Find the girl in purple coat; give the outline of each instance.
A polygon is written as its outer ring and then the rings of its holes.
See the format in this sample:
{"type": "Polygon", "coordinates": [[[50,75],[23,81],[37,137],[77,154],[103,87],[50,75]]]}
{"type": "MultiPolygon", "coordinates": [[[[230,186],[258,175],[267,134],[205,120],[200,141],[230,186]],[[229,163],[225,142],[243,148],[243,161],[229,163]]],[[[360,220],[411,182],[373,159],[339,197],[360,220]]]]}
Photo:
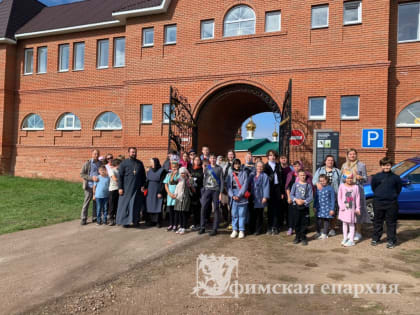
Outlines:
{"type": "Polygon", "coordinates": [[[264,209],[267,205],[267,202],[270,196],[270,186],[268,174],[264,173],[264,163],[260,161],[256,163],[256,173],[251,173],[250,183],[251,189],[251,193],[253,197],[253,207],[250,207],[250,232],[256,235],[262,234],[263,226],[263,217],[264,209]]]}
{"type": "Polygon", "coordinates": [[[353,177],[354,175],[351,173],[343,173],[342,176],[345,177],[345,182],[340,185],[338,193],[338,200],[339,212],[338,219],[343,222],[343,240],[341,244],[346,247],[354,246],[355,244],[354,239],[355,233],[356,215],[360,215],[360,197],[359,186],[354,184],[353,177]]]}

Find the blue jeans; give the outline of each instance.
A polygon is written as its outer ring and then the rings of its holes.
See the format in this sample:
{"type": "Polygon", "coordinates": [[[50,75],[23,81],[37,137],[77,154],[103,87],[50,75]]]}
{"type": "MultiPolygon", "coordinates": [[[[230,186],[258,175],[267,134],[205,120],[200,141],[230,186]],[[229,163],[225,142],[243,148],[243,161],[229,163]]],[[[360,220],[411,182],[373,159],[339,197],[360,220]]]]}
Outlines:
{"type": "Polygon", "coordinates": [[[101,223],[101,210],[103,210],[103,220],[105,221],[107,220],[108,208],[108,198],[96,198],[96,202],[97,210],[96,208],[97,218],[97,222],[100,223],[101,223]]]}
{"type": "Polygon", "coordinates": [[[245,224],[247,216],[247,204],[239,204],[235,201],[233,199],[232,203],[232,207],[231,211],[232,215],[232,230],[241,231],[245,231],[245,224]]]}

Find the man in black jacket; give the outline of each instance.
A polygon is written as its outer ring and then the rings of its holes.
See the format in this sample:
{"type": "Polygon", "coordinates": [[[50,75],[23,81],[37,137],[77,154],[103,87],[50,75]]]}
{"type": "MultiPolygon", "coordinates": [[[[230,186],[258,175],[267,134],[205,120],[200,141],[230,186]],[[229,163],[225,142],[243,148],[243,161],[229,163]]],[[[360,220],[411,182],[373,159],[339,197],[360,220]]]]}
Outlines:
{"type": "Polygon", "coordinates": [[[282,224],[282,200],[285,194],[285,190],[283,180],[281,164],[277,162],[278,157],[278,153],[274,150],[269,150],[267,153],[268,162],[264,165],[264,172],[268,175],[270,184],[270,197],[268,203],[268,225],[267,234],[271,235],[275,235],[279,234],[280,225],[282,224]]]}
{"type": "Polygon", "coordinates": [[[374,231],[371,243],[372,246],[376,246],[380,241],[383,231],[383,225],[385,219],[387,228],[387,248],[394,248],[396,243],[396,232],[398,213],[398,197],[402,188],[402,183],[400,177],[394,174],[391,170],[392,164],[393,164],[391,159],[385,157],[379,161],[383,172],[378,173],[372,177],[371,185],[374,195],[373,208],[374,206],[374,231]]]}

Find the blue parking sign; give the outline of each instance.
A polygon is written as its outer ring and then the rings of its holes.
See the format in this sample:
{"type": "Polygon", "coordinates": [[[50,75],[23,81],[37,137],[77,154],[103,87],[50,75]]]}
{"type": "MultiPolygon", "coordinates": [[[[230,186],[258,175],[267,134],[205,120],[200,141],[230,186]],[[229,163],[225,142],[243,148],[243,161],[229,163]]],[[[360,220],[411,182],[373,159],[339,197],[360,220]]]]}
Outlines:
{"type": "Polygon", "coordinates": [[[362,136],[362,148],[384,148],[384,129],[363,129],[362,136]]]}

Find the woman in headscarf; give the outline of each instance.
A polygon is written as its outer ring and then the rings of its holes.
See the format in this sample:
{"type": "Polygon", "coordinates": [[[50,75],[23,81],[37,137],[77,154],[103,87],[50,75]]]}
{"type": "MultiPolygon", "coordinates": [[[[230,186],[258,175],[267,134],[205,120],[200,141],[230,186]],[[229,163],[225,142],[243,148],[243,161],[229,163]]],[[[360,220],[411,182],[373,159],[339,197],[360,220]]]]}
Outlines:
{"type": "Polygon", "coordinates": [[[178,222],[180,223],[180,228],[175,232],[178,234],[185,234],[187,227],[188,214],[190,210],[191,198],[192,193],[193,189],[193,181],[186,167],[181,167],[179,170],[180,177],[174,193],[176,197],[174,209],[175,213],[178,218],[178,222]]]}
{"type": "Polygon", "coordinates": [[[357,150],[352,148],[347,151],[346,162],[342,165],[341,172],[341,182],[345,182],[347,176],[353,175],[353,182],[359,186],[360,198],[360,215],[357,216],[356,231],[354,238],[354,241],[360,241],[362,238],[362,224],[367,223],[371,223],[366,207],[366,200],[363,186],[367,181],[367,174],[366,165],[358,160],[357,155],[357,150]]]}
{"type": "Polygon", "coordinates": [[[147,173],[147,178],[146,185],[147,191],[146,202],[146,206],[149,220],[148,225],[152,226],[156,226],[160,227],[161,221],[161,213],[162,209],[163,197],[165,191],[165,187],[163,181],[167,173],[165,169],[161,167],[160,162],[158,158],[152,158],[150,161],[150,168],[147,173]]]}

